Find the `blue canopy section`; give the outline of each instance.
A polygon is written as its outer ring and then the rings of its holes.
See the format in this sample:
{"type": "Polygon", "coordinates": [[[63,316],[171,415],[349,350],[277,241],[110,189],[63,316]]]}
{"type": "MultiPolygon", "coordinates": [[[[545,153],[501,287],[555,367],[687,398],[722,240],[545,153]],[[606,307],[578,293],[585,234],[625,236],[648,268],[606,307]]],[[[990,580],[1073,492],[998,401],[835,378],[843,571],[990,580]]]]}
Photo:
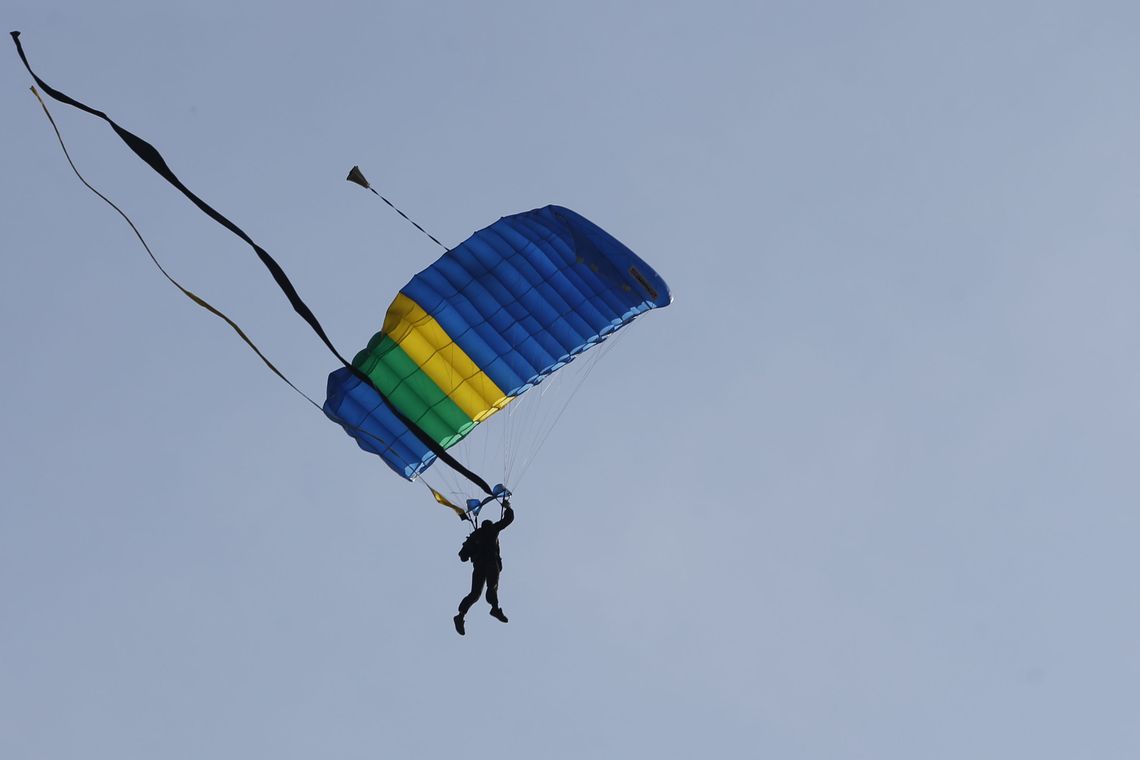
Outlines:
{"type": "MultiPolygon", "coordinates": [[[[400,292],[432,317],[444,331],[507,396],[516,397],[647,310],[668,305],[672,299],[668,286],[654,270],[615,238],[584,217],[568,209],[553,205],[503,218],[476,233],[414,277],[400,292]]],[[[376,390],[344,367],[330,374],[324,412],[356,439],[360,447],[381,457],[394,470],[410,480],[429,466],[436,457],[386,405],[376,390]]]]}
{"type": "Polygon", "coordinates": [[[375,388],[361,380],[348,369],[342,367],[328,375],[327,396],[323,409],[329,418],[343,427],[347,433],[355,438],[361,449],[380,456],[391,468],[405,478],[411,480],[428,467],[436,458],[435,454],[399,419],[383,401],[375,388]]]}

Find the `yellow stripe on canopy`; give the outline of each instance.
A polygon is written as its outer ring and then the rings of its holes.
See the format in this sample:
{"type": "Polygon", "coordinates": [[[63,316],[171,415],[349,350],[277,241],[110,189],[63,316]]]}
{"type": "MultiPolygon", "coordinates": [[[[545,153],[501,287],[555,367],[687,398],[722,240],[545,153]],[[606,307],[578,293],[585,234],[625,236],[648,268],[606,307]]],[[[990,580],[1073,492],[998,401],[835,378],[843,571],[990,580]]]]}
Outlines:
{"type": "Polygon", "coordinates": [[[397,296],[386,314],[383,331],[472,421],[481,422],[512,401],[450,337],[432,316],[401,292],[397,296]]]}

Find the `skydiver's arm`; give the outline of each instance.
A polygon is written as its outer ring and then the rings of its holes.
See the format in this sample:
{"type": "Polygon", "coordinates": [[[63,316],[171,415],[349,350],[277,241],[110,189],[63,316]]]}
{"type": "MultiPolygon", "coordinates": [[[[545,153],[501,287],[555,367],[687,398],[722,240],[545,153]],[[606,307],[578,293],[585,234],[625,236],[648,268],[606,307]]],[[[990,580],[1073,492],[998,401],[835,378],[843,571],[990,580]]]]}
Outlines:
{"type": "Polygon", "coordinates": [[[512,523],[514,519],[514,513],[512,508],[509,505],[504,507],[504,517],[495,523],[496,531],[502,531],[512,523]]]}

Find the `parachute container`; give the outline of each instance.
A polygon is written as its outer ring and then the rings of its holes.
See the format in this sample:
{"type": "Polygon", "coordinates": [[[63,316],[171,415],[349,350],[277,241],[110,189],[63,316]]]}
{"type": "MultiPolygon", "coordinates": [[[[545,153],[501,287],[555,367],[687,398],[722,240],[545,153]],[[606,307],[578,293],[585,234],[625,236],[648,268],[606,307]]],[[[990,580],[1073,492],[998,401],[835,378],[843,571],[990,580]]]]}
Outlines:
{"type": "Polygon", "coordinates": [[[409,421],[445,449],[459,442],[482,421],[649,309],[667,306],[673,300],[667,285],[652,268],[607,232],[570,209],[553,205],[503,218],[479,231],[411,279],[388,308],[382,328],[356,356],[352,365],[372,381],[371,386],[345,367],[330,373],[323,410],[367,451],[377,454],[395,471],[411,481],[437,458],[420,439],[387,405],[376,389],[409,421]]]}

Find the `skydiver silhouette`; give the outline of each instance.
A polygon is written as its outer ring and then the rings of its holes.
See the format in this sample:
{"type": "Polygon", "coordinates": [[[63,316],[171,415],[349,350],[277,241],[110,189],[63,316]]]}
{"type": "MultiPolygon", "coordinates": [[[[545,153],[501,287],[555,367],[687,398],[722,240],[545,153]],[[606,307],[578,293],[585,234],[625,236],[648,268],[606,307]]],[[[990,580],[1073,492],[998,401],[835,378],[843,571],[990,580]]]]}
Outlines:
{"type": "Polygon", "coordinates": [[[465,562],[469,560],[473,563],[471,590],[460,602],[457,615],[453,619],[456,631],[461,635],[465,635],[464,618],[468,610],[478,599],[486,583],[486,600],[491,606],[490,614],[505,624],[509,620],[499,606],[497,591],[502,564],[500,556],[498,534],[513,522],[514,516],[509,500],[503,500],[504,513],[502,519],[496,522],[486,521],[468,536],[459,553],[460,559],[465,562]]]}

